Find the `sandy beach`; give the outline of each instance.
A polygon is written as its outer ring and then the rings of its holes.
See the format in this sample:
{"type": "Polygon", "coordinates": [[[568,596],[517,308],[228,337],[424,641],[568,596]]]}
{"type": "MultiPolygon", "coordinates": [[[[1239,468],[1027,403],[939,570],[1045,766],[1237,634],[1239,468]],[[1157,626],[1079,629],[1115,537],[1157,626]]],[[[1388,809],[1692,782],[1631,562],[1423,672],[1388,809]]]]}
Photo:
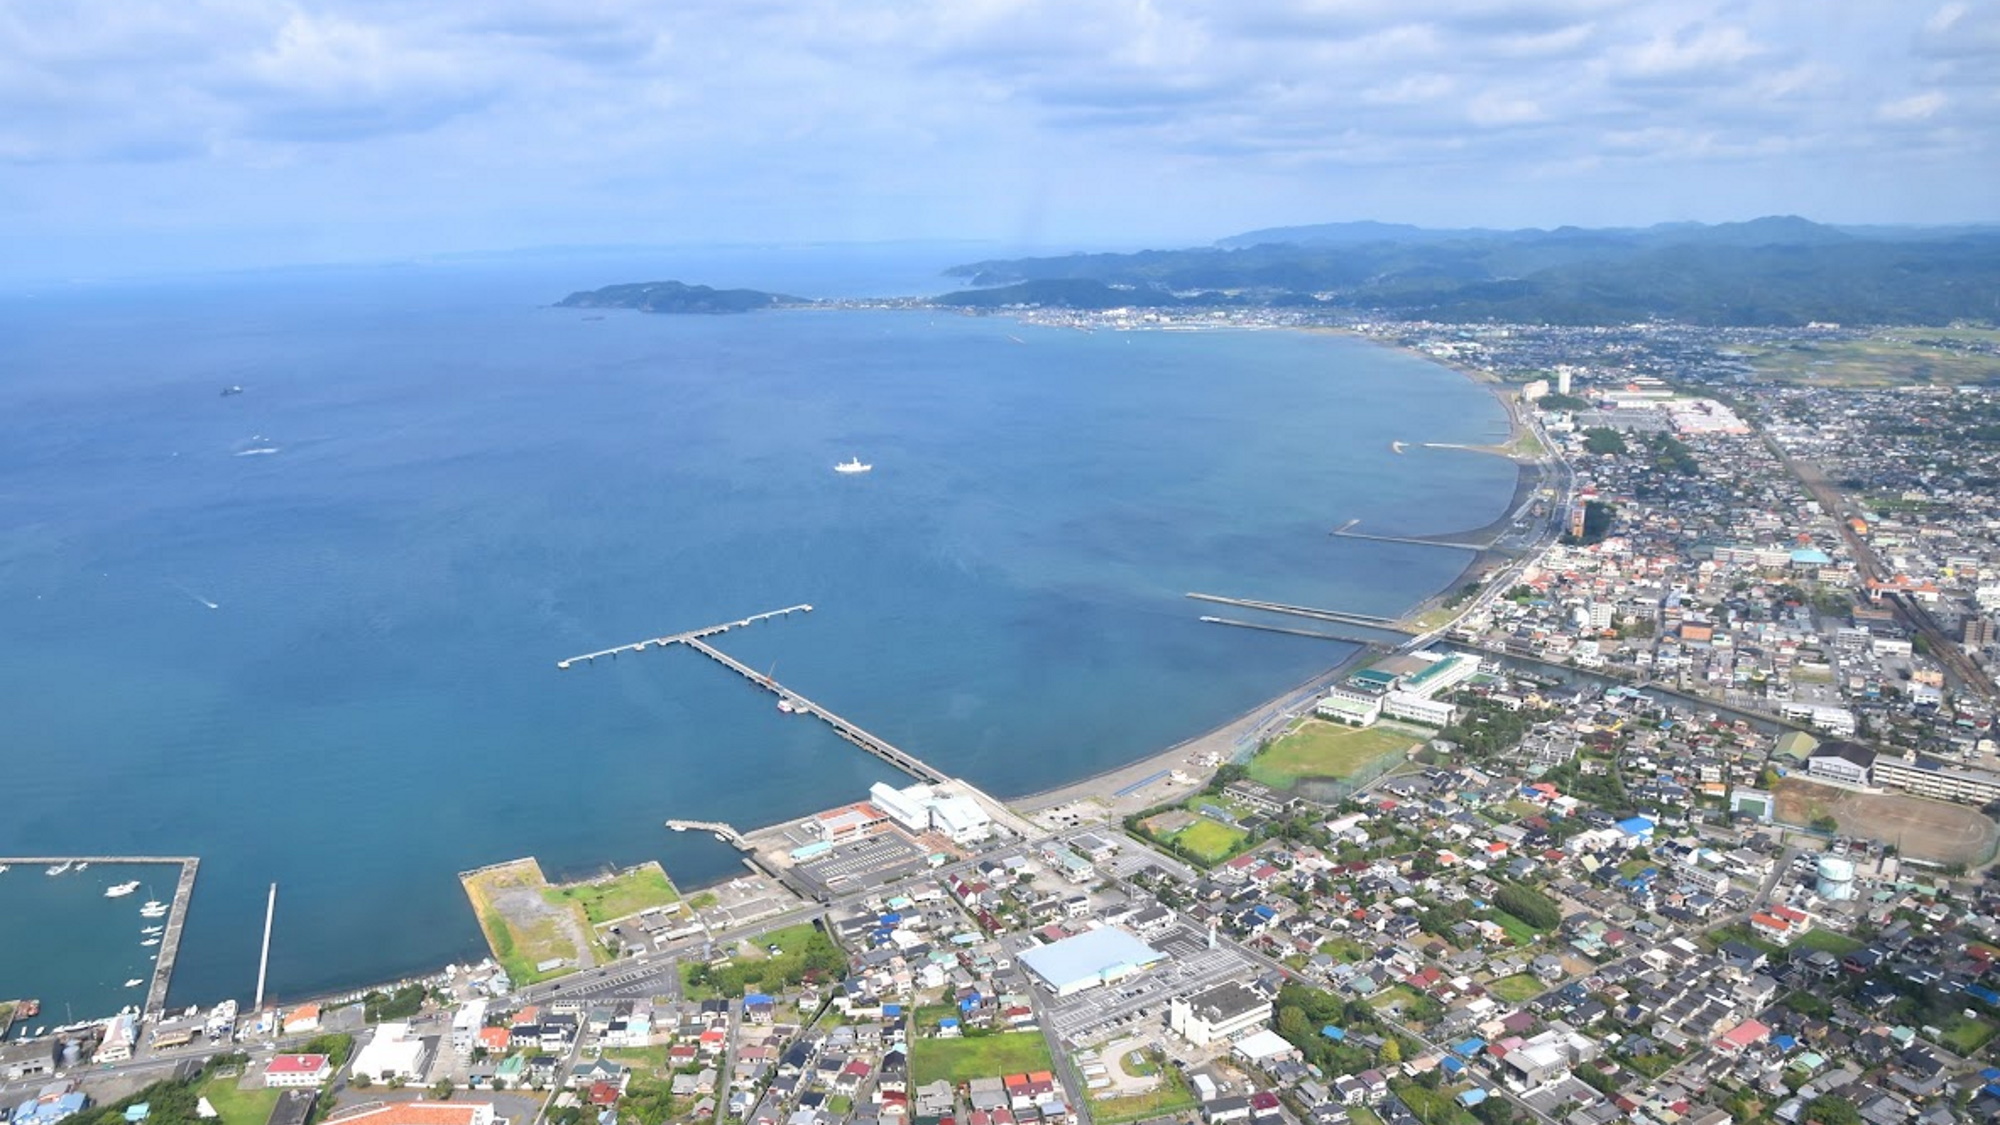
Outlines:
{"type": "MultiPolygon", "coordinates": [[[[1009,799],[1008,805],[1030,815],[1081,801],[1103,808],[1103,815],[1113,820],[1164,803],[1174,796],[1195,791],[1206,784],[1220,764],[1230,761],[1246,741],[1260,741],[1279,731],[1287,721],[1339,679],[1372,657],[1369,648],[1358,648],[1349,658],[1217,727],[1128,764],[1048,790],[1009,799]],[[1192,781],[1177,784],[1170,775],[1177,771],[1192,781]]],[[[1467,581],[1485,576],[1509,562],[1513,555],[1497,546],[1534,493],[1544,486],[1548,475],[1545,459],[1508,454],[1502,447],[1466,447],[1465,452],[1505,457],[1517,466],[1516,484],[1504,510],[1486,525],[1465,531],[1412,537],[1443,542],[1485,541],[1489,546],[1474,553],[1453,583],[1413,606],[1401,618],[1409,622],[1433,610],[1467,581]]],[[[1409,353],[1454,370],[1493,394],[1508,416],[1510,447],[1526,432],[1517,403],[1504,384],[1487,373],[1413,352],[1409,353]]],[[[1394,345],[1339,329],[1306,329],[1355,336],[1388,348],[1394,345]]]]}

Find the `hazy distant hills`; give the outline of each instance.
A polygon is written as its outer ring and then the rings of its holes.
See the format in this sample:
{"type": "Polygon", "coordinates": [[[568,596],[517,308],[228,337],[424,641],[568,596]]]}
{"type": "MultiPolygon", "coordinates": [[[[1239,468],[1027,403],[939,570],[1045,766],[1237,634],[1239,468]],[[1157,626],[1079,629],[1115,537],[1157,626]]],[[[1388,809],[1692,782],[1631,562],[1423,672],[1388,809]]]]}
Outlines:
{"type": "Polygon", "coordinates": [[[941,304],[1035,303],[1092,308],[1145,304],[1232,303],[1330,306],[1444,320],[1489,320],[1594,325],[1654,318],[1717,325],[1798,325],[1817,320],[1854,324],[1934,324],[2000,321],[2000,227],[1835,227],[1788,215],[1720,225],[1670,224],[1644,228],[1524,230],[1431,230],[1394,224],[1359,222],[1259,230],[1221,240],[1214,247],[976,262],[946,271],[982,288],[938,298],[941,304]],[[1005,291],[990,287],[1052,282],[1097,283],[1005,291]]]}

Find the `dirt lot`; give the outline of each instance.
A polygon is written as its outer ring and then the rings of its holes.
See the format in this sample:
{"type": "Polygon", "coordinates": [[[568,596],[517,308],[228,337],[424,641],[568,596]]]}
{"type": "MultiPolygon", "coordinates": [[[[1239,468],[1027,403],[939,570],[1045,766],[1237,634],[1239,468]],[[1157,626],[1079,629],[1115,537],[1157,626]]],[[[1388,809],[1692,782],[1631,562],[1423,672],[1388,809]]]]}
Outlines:
{"type": "Polygon", "coordinates": [[[1943,863],[1981,864],[1989,855],[2000,828],[1977,808],[1907,795],[1867,794],[1796,778],[1785,778],[1776,787],[1778,821],[1805,827],[1822,814],[1834,817],[1841,833],[1896,845],[1902,855],[1943,863]]]}
{"type": "Polygon", "coordinates": [[[548,885],[538,864],[532,857],[461,874],[461,881],[496,959],[505,967],[516,986],[594,965],[595,961],[583,905],[569,900],[550,901],[544,893],[548,885]],[[545,973],[536,966],[552,959],[566,963],[545,973]]]}

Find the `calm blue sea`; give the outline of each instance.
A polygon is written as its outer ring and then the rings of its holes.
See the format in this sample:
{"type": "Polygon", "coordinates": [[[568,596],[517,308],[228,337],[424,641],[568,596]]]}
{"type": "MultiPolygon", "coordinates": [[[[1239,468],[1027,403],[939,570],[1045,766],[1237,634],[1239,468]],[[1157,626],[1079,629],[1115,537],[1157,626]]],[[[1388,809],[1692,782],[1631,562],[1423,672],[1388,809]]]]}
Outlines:
{"type": "MultiPolygon", "coordinates": [[[[271,990],[294,996],[426,969],[483,951],[455,872],[531,853],[555,876],[658,857],[685,884],[726,876],[738,863],[720,844],[666,833],[664,818],[701,815],[754,827],[856,797],[886,768],[685,649],[558,673],[559,657],[803,601],[817,612],[730,635],[723,648],[941,766],[1002,795],[1024,794],[1133,759],[1221,722],[1345,656],[1337,644],[1202,625],[1190,589],[1388,614],[1447,585],[1466,560],[1454,551],[1334,539],[1327,530],[1355,517],[1375,531],[1442,532],[1483,524],[1505,508],[1515,473],[1498,459],[1451,451],[1390,452],[1389,441],[1481,442],[1504,433],[1503,413],[1484,392],[1445,368],[1348,338],[1291,332],[1091,333],[920,312],[787,312],[728,318],[598,315],[546,307],[572,289],[653,276],[759,286],[809,295],[935,290],[950,253],[909,247],[886,251],[748,251],[705,258],[543,258],[78,287],[0,298],[0,676],[7,687],[0,853],[198,854],[204,859],[171,1001],[208,1003],[253,989],[266,884],[280,883],[271,990]],[[877,466],[861,478],[830,471],[850,455],[877,466]]],[[[54,894],[39,868],[0,874],[0,992],[101,1012],[129,1002],[130,918],[104,929],[91,893],[54,894]]]]}

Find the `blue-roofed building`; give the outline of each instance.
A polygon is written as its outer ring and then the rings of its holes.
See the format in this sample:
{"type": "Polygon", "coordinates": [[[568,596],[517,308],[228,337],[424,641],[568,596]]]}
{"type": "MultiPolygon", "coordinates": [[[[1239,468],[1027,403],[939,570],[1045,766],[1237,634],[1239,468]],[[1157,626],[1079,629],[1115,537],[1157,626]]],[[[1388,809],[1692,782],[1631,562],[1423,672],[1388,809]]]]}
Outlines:
{"type": "Polygon", "coordinates": [[[896,1018],[901,1016],[903,1012],[903,1006],[899,1003],[884,1003],[882,1006],[882,1013],[885,1018],[896,1018]]]}
{"type": "Polygon", "coordinates": [[[1656,826],[1653,820],[1641,816],[1634,816],[1618,822],[1616,826],[1624,836],[1643,842],[1650,841],[1656,826]]]}
{"type": "Polygon", "coordinates": [[[1320,1034],[1324,1037],[1335,1042],[1341,1042],[1345,1040],[1346,1036],[1344,1029],[1331,1025],[1322,1027],[1320,1034]]]}
{"type": "Polygon", "coordinates": [[[1485,1049],[1485,1041],[1477,1037],[1470,1037],[1453,1046],[1450,1051],[1466,1059],[1474,1058],[1485,1049]]]}
{"type": "Polygon", "coordinates": [[[1447,1077],[1455,1077],[1465,1070],[1465,1062],[1453,1056],[1447,1056],[1439,1062],[1439,1067],[1447,1077]]]}
{"type": "Polygon", "coordinates": [[[1487,1091],[1483,1088],[1475,1086],[1458,1093],[1456,1100],[1463,1106],[1468,1108],[1483,1103],[1489,1096],[1487,1091]]]}
{"type": "Polygon", "coordinates": [[[11,1119],[14,1125],[51,1125],[84,1110],[86,1097],[78,1091],[65,1094],[28,1099],[16,1108],[11,1119]]]}
{"type": "Polygon", "coordinates": [[[124,1113],[123,1118],[130,1125],[135,1125],[146,1120],[150,1114],[150,1102],[143,1102],[129,1106],[124,1113]]]}

